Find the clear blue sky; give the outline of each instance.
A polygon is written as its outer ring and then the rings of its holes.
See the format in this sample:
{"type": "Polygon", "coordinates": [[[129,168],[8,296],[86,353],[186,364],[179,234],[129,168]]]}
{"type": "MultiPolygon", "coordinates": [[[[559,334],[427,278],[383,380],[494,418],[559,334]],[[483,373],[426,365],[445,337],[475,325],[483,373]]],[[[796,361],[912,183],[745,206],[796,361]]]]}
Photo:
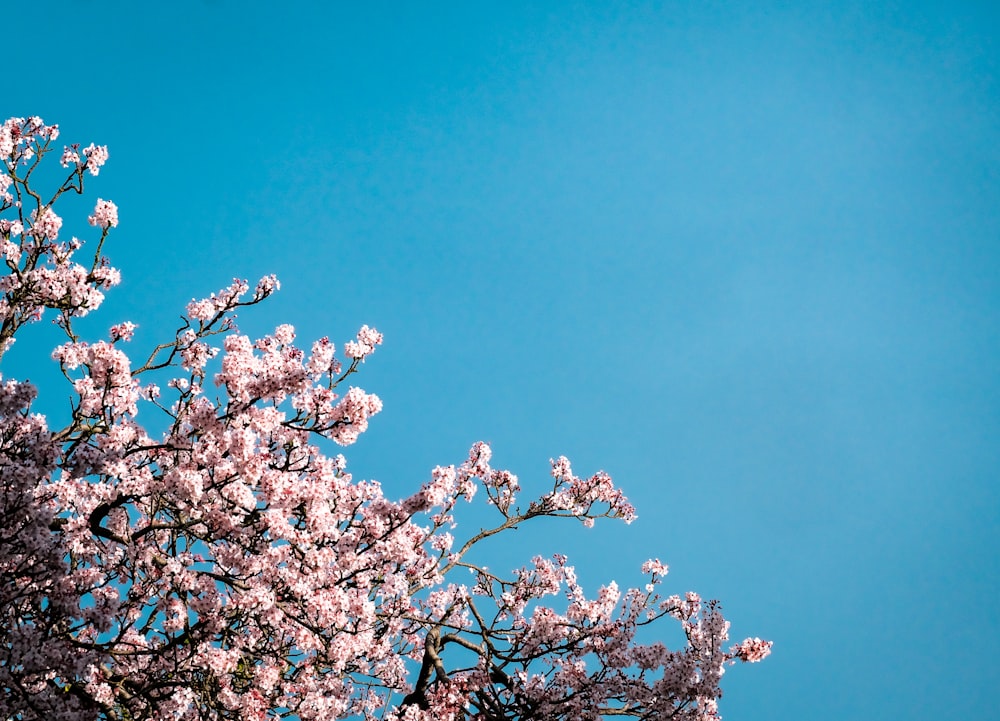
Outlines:
{"type": "MultiPolygon", "coordinates": [[[[112,158],[89,190],[120,205],[121,222],[108,250],[126,278],[99,316],[101,329],[128,317],[141,324],[137,350],[169,333],[182,306],[238,277],[277,273],[285,286],[278,298],[243,319],[253,333],[291,321],[305,341],[328,333],[341,344],[364,322],[377,326],[387,339],[357,382],[384,398],[385,411],[348,457],[355,474],[381,480],[393,496],[408,493],[435,465],[460,461],[473,440],[491,440],[497,461],[540,490],[549,457],[566,453],[580,472],[608,469],[639,507],[637,523],[526,533],[496,548],[497,566],[558,550],[569,552],[589,588],[612,577],[636,584],[641,561],[657,555],[672,566],[667,589],[721,598],[736,637],[759,635],[776,641],[772,659],[728,673],[722,715],[734,721],[996,718],[1000,518],[1000,13],[987,2],[583,3],[337,3],[209,2],[115,3],[90,0],[21,8],[7,46],[5,116],[37,114],[62,126],[64,139],[109,144],[112,158]]],[[[42,328],[5,359],[4,374],[45,378],[42,328]]]]}

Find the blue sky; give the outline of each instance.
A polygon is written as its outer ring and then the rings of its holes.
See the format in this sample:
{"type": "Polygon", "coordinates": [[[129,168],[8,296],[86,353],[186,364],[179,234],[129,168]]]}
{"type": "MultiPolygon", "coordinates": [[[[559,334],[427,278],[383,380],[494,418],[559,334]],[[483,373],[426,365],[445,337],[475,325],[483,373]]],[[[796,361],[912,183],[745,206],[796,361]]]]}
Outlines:
{"type": "MultiPolygon", "coordinates": [[[[6,116],[36,114],[61,125],[64,140],[109,144],[112,158],[88,192],[117,202],[122,220],[108,251],[126,279],[99,315],[99,329],[129,317],[141,325],[136,351],[168,335],[183,304],[240,277],[276,272],[284,284],[280,295],[242,320],[256,334],[291,321],[304,341],[327,334],[342,345],[363,322],[379,327],[387,339],[357,382],[384,399],[385,411],[347,456],[356,475],[381,480],[391,495],[407,495],[438,464],[459,462],[475,439],[491,441],[497,462],[540,491],[552,456],[567,454],[579,473],[608,469],[640,510],[636,524],[534,529],[495,547],[496,566],[518,564],[537,552],[567,551],[585,583],[639,583],[638,565],[652,555],[671,564],[667,590],[720,598],[737,637],[759,635],[776,641],[770,660],[727,673],[722,712],[729,720],[990,718],[1000,677],[997,659],[1000,431],[1000,14],[987,3],[373,3],[117,2],[48,2],[44,13],[24,17],[8,62],[6,116]]],[[[45,379],[47,328],[38,328],[5,359],[4,374],[45,379]]]]}

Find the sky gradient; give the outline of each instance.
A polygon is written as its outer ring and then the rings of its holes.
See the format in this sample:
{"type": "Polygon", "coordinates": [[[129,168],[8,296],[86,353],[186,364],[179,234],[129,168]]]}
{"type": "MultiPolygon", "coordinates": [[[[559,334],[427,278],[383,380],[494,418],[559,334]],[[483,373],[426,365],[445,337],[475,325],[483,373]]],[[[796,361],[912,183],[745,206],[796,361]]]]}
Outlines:
{"type": "MultiPolygon", "coordinates": [[[[655,555],[672,567],[665,589],[721,599],[736,638],[759,635],[776,642],[771,659],[727,673],[721,714],[742,721],[993,718],[1000,672],[996,651],[1000,578],[1000,13],[986,2],[592,3],[288,3],[252,2],[116,3],[49,1],[20,39],[2,115],[37,115],[62,127],[62,140],[108,144],[111,156],[76,217],[82,220],[98,195],[118,203],[121,220],[107,251],[125,278],[95,320],[94,335],[125,318],[139,323],[136,353],[170,335],[185,304],[239,278],[278,273],[282,293],[241,318],[241,328],[257,335],[290,321],[304,344],[326,334],[341,346],[365,322],[387,338],[355,382],[384,399],[385,409],[347,457],[356,476],[381,480],[390,496],[407,496],[435,465],[459,462],[476,439],[492,442],[495,461],[541,492],[551,456],[568,455],[579,474],[608,470],[639,509],[638,522],[537,528],[495,548],[495,567],[519,565],[536,553],[567,552],[588,589],[615,577],[622,586],[641,582],[640,563],[655,555]]],[[[4,359],[4,376],[49,378],[52,329],[38,327],[4,359]]]]}

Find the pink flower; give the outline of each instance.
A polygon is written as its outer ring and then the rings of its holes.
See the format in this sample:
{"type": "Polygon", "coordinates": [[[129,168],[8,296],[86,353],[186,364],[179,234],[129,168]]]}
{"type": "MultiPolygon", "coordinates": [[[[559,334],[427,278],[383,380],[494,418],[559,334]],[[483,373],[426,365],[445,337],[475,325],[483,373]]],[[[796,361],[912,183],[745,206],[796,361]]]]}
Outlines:
{"type": "Polygon", "coordinates": [[[357,342],[350,341],[345,344],[344,351],[347,356],[356,360],[362,360],[374,352],[375,346],[381,344],[383,340],[382,334],[366,325],[363,325],[357,334],[357,342]]]}
{"type": "Polygon", "coordinates": [[[666,576],[668,572],[668,566],[660,562],[659,559],[649,559],[642,566],[642,573],[650,573],[661,576],[666,576]]]}
{"type": "Polygon", "coordinates": [[[54,213],[50,207],[45,207],[40,212],[32,211],[31,216],[32,225],[31,232],[36,238],[41,239],[46,238],[50,240],[54,240],[58,238],[58,233],[63,223],[62,219],[54,213]]]}
{"type": "Polygon", "coordinates": [[[23,232],[23,227],[20,221],[16,220],[1,219],[0,222],[0,234],[10,237],[15,237],[21,235],[23,232]]]}
{"type": "Polygon", "coordinates": [[[761,640],[760,638],[755,637],[746,639],[741,643],[735,646],[730,650],[731,655],[745,662],[753,663],[758,662],[770,655],[773,642],[761,640]]]}
{"type": "Polygon", "coordinates": [[[73,144],[75,145],[65,147],[60,160],[62,167],[67,168],[70,164],[77,165],[80,163],[80,156],[78,152],[79,148],[79,144],[73,144]]]}
{"type": "Polygon", "coordinates": [[[268,296],[280,288],[280,283],[274,274],[262,277],[257,283],[255,291],[255,297],[263,298],[268,296]]]}
{"type": "Polygon", "coordinates": [[[118,208],[113,202],[104,200],[99,198],[96,204],[95,209],[92,215],[88,217],[89,224],[105,229],[118,226],[118,208]]]}
{"type": "Polygon", "coordinates": [[[100,168],[107,162],[109,155],[107,146],[95,146],[92,142],[83,152],[87,159],[86,163],[86,167],[92,176],[99,176],[100,168]]]}
{"type": "Polygon", "coordinates": [[[134,322],[126,321],[125,322],[115,325],[110,328],[110,334],[113,340],[121,340],[130,341],[134,335],[134,331],[137,326],[134,322]]]}

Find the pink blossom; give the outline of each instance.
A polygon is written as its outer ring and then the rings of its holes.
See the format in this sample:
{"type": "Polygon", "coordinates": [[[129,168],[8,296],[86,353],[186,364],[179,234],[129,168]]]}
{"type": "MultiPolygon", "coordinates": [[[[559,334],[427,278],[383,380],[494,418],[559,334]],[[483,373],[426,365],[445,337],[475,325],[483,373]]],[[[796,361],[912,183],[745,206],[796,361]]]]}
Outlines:
{"type": "Polygon", "coordinates": [[[279,289],[280,289],[280,284],[276,276],[272,274],[261,278],[256,285],[255,296],[257,298],[263,299],[279,289]]]}
{"type": "Polygon", "coordinates": [[[5,122],[3,126],[0,126],[0,157],[7,158],[13,154],[15,143],[11,125],[12,119],[5,122]]]}
{"type": "Polygon", "coordinates": [[[46,238],[50,240],[55,240],[63,223],[62,219],[49,207],[45,207],[40,212],[32,211],[31,216],[31,232],[36,238],[41,239],[46,238]]]}
{"type": "Polygon", "coordinates": [[[642,573],[653,574],[660,576],[666,576],[668,572],[668,566],[660,562],[659,559],[651,559],[642,564],[642,573]]]}
{"type": "Polygon", "coordinates": [[[8,237],[15,237],[21,235],[23,232],[23,226],[20,221],[14,220],[0,219],[0,233],[8,237]]]}
{"type": "Polygon", "coordinates": [[[760,640],[762,639],[755,637],[753,638],[748,638],[739,644],[734,646],[730,652],[734,657],[746,662],[754,663],[762,660],[770,655],[773,642],[760,640]]]}
{"type": "Polygon", "coordinates": [[[93,226],[98,226],[104,229],[118,226],[118,211],[117,207],[113,202],[104,200],[99,198],[92,215],[88,217],[89,223],[93,226]]]}
{"type": "Polygon", "coordinates": [[[125,322],[115,325],[110,328],[110,334],[113,340],[121,340],[130,341],[133,337],[136,324],[126,320],[125,322]]]}
{"type": "Polygon", "coordinates": [[[72,164],[73,166],[80,164],[79,145],[67,146],[65,147],[60,160],[60,164],[65,168],[72,164]]]}
{"type": "Polygon", "coordinates": [[[92,176],[99,176],[100,169],[107,162],[109,155],[107,146],[95,146],[93,143],[83,150],[84,155],[87,159],[86,163],[86,167],[92,176]]]}
{"type": "Polygon", "coordinates": [[[186,310],[187,315],[193,320],[197,320],[203,322],[207,322],[217,313],[215,303],[210,299],[204,299],[200,300],[193,300],[187,305],[186,310]]]}
{"type": "Polygon", "coordinates": [[[345,354],[349,357],[356,360],[362,360],[374,352],[375,346],[381,344],[383,339],[382,334],[366,325],[363,325],[357,334],[357,342],[351,340],[345,344],[345,354]]]}

